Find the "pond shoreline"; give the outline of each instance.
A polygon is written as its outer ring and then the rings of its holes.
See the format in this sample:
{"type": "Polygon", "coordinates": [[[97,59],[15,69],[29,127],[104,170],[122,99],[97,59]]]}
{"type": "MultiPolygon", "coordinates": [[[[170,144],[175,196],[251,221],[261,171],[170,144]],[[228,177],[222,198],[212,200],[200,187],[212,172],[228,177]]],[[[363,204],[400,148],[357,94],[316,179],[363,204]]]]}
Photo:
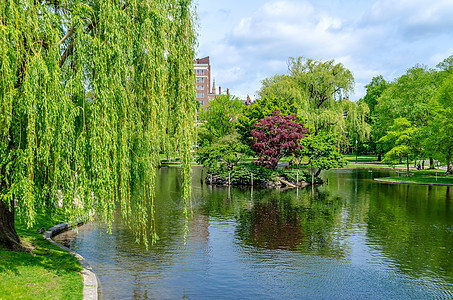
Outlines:
{"type": "Polygon", "coordinates": [[[374,181],[385,183],[400,184],[404,184],[421,185],[425,185],[444,186],[453,186],[453,184],[437,183],[431,183],[413,182],[406,182],[391,180],[387,180],[384,178],[375,178],[374,181]]]}
{"type": "Polygon", "coordinates": [[[180,172],[178,168],[160,168],[156,185],[155,209],[160,213],[155,222],[160,241],[147,250],[144,246],[136,243],[133,231],[117,217],[112,225],[112,235],[105,234],[105,226],[92,226],[79,232],[71,247],[89,261],[102,282],[104,297],[110,299],[153,298],[157,299],[206,298],[251,299],[278,298],[365,298],[378,294],[385,298],[406,299],[410,298],[425,299],[452,295],[451,274],[443,272],[453,266],[453,260],[449,254],[453,209],[446,204],[451,198],[451,191],[446,187],[429,188],[421,185],[405,186],[382,184],[372,180],[371,176],[378,178],[390,177],[393,171],[346,170],[332,170],[322,175],[329,185],[302,189],[274,189],[233,186],[206,186],[200,167],[195,169],[192,181],[193,212],[185,241],[183,235],[185,228],[184,204],[181,197],[180,172]],[[408,231],[417,238],[406,239],[408,231]]]}
{"type": "MultiPolygon", "coordinates": [[[[83,270],[81,274],[83,278],[83,300],[95,300],[99,299],[99,295],[100,285],[99,279],[86,260],[81,255],[65,246],[55,242],[52,238],[68,230],[72,229],[74,222],[66,222],[54,226],[44,232],[43,237],[44,239],[53,244],[68,252],[76,258],[82,266],[83,270]]],[[[82,221],[78,221],[75,225],[77,227],[82,225],[86,222],[82,221]]]]}
{"type": "Polygon", "coordinates": [[[204,180],[205,184],[215,186],[234,186],[257,187],[273,189],[276,188],[302,188],[313,185],[321,185],[325,183],[328,184],[328,181],[325,181],[317,177],[313,183],[302,180],[298,181],[292,181],[288,179],[282,177],[277,181],[273,180],[269,180],[266,182],[256,180],[255,182],[251,178],[251,182],[238,184],[232,182],[231,178],[221,176],[217,175],[208,174],[204,180]]]}

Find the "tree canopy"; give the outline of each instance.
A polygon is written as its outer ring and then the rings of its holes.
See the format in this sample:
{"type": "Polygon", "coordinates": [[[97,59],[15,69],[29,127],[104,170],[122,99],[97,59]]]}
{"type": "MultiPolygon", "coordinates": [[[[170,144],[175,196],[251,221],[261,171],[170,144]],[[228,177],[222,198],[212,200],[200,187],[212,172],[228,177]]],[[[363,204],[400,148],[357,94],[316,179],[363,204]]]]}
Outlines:
{"type": "Polygon", "coordinates": [[[290,72],[286,75],[276,75],[264,80],[259,93],[260,97],[268,97],[273,96],[279,99],[290,99],[296,108],[298,116],[303,119],[310,132],[309,136],[304,140],[304,144],[312,141],[312,145],[306,144],[307,148],[320,147],[325,150],[303,152],[317,169],[317,176],[324,167],[330,168],[336,165],[333,161],[340,156],[340,149],[344,148],[357,139],[367,139],[370,133],[370,126],[367,122],[366,117],[369,113],[369,109],[366,103],[357,103],[349,100],[349,94],[353,91],[354,81],[353,75],[343,64],[330,60],[326,61],[309,59],[300,57],[289,59],[288,67],[290,72]],[[314,163],[322,161],[321,155],[330,163],[314,163]],[[336,143],[329,146],[328,143],[336,143]],[[314,138],[319,135],[319,138],[314,138]]]}
{"type": "Polygon", "coordinates": [[[336,137],[332,134],[323,134],[321,135],[312,135],[307,137],[301,142],[302,150],[300,155],[308,157],[308,167],[312,168],[314,177],[318,177],[322,170],[328,170],[334,168],[340,168],[346,163],[342,156],[339,152],[336,146],[336,137]]]}
{"type": "Polygon", "coordinates": [[[387,131],[386,135],[381,138],[377,143],[387,143],[390,150],[386,153],[384,157],[384,161],[388,161],[395,164],[405,158],[406,160],[407,174],[409,177],[409,157],[416,154],[419,149],[419,144],[416,139],[417,129],[412,125],[410,121],[405,118],[396,118],[394,122],[389,131],[387,131]]]}
{"type": "Polygon", "coordinates": [[[453,174],[453,163],[452,165],[453,153],[453,73],[444,82],[437,92],[436,99],[435,108],[432,120],[429,123],[428,128],[429,136],[428,134],[426,145],[431,149],[437,153],[436,157],[442,158],[447,166],[447,174],[453,174]]]}
{"type": "Polygon", "coordinates": [[[257,100],[249,106],[244,106],[238,119],[238,123],[236,125],[238,132],[241,136],[243,143],[247,145],[251,146],[253,142],[251,132],[254,128],[254,125],[266,117],[273,115],[274,111],[278,110],[282,115],[289,116],[293,115],[297,113],[297,108],[292,98],[285,98],[276,96],[272,94],[269,94],[262,98],[257,100]]]}
{"type": "Polygon", "coordinates": [[[100,1],[4,1],[0,3],[0,209],[0,244],[13,249],[22,249],[12,223],[16,215],[33,225],[38,210],[61,205],[70,219],[84,217],[94,210],[99,220],[111,224],[116,203],[120,204],[122,214],[136,229],[137,239],[147,243],[149,234],[154,232],[153,209],[153,190],[160,151],[179,152],[183,163],[184,199],[190,200],[190,148],[193,138],[193,127],[195,111],[193,61],[195,38],[192,5],[190,0],[168,0],[148,2],[100,1]],[[141,193],[141,197],[132,197],[133,192],[141,193]]]}
{"type": "Polygon", "coordinates": [[[430,159],[430,168],[434,168],[434,159],[450,165],[448,157],[450,140],[449,126],[451,122],[449,110],[449,96],[451,92],[448,88],[453,68],[453,56],[444,59],[434,70],[422,65],[417,65],[408,69],[406,73],[391,82],[385,81],[382,76],[375,77],[367,86],[367,94],[358,102],[366,102],[371,109],[368,122],[372,125],[372,141],[364,142],[369,144],[368,150],[375,151],[380,155],[391,152],[395,154],[394,143],[383,142],[375,143],[391,132],[397,132],[402,133],[406,130],[404,126],[393,130],[395,120],[403,118],[407,120],[416,131],[412,139],[417,142],[417,147],[410,147],[413,151],[408,155],[415,159],[430,159]]]}
{"type": "Polygon", "coordinates": [[[288,66],[289,71],[288,75],[276,75],[264,80],[258,95],[264,98],[273,96],[279,99],[290,99],[296,108],[298,116],[304,118],[306,125],[312,134],[325,134],[332,133],[338,137],[336,141],[340,144],[348,144],[348,123],[354,123],[355,131],[365,138],[369,135],[370,129],[365,119],[369,109],[364,105],[349,101],[349,94],[353,91],[354,79],[352,74],[344,65],[333,60],[316,60],[300,57],[289,59],[288,66]]]}
{"type": "Polygon", "coordinates": [[[202,164],[209,169],[207,171],[211,173],[219,171],[231,171],[234,166],[237,165],[246,149],[246,146],[240,142],[238,132],[234,132],[221,138],[211,144],[210,145],[206,139],[204,142],[199,148],[197,152],[198,155],[196,159],[198,163],[202,164]],[[220,161],[220,167],[218,166],[220,161]]]}
{"type": "Polygon", "coordinates": [[[199,111],[199,119],[206,122],[204,125],[211,133],[215,138],[219,138],[229,134],[233,133],[235,122],[240,114],[244,104],[241,100],[234,96],[230,94],[226,95],[220,95],[216,96],[213,100],[209,102],[210,106],[203,110],[199,111]]]}
{"type": "Polygon", "coordinates": [[[275,111],[273,116],[269,116],[257,123],[251,133],[253,140],[252,149],[254,149],[259,156],[257,163],[276,169],[278,165],[279,160],[283,157],[291,155],[297,155],[302,149],[300,142],[309,132],[302,123],[297,123],[297,115],[289,116],[281,115],[279,111],[275,111]]]}

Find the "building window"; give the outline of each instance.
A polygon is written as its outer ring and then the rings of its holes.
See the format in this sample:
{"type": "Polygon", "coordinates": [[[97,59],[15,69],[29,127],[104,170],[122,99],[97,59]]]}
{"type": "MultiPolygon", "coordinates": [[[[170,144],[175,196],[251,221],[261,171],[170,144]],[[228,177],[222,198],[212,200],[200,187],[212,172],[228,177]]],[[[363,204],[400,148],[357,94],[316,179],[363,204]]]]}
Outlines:
{"type": "Polygon", "coordinates": [[[201,98],[204,98],[204,93],[201,93],[201,98]]]}
{"type": "Polygon", "coordinates": [[[201,90],[204,90],[204,85],[201,85],[201,90]]]}
{"type": "MultiPolygon", "coordinates": [[[[197,84],[198,83],[200,82],[200,78],[197,77],[196,80],[197,84]]],[[[204,79],[203,77],[201,82],[204,82],[203,78],[204,79]]]]}
{"type": "Polygon", "coordinates": [[[204,83],[204,78],[205,77],[201,78],[201,82],[204,83]]]}
{"type": "Polygon", "coordinates": [[[201,75],[204,75],[204,70],[201,70],[201,75]]]}
{"type": "Polygon", "coordinates": [[[205,101],[201,100],[201,105],[204,105],[204,102],[205,101]]]}
{"type": "Polygon", "coordinates": [[[201,94],[197,93],[197,98],[200,98],[200,95],[201,94]]]}
{"type": "Polygon", "coordinates": [[[200,70],[197,70],[196,74],[197,73],[198,76],[200,74],[200,70]]]}

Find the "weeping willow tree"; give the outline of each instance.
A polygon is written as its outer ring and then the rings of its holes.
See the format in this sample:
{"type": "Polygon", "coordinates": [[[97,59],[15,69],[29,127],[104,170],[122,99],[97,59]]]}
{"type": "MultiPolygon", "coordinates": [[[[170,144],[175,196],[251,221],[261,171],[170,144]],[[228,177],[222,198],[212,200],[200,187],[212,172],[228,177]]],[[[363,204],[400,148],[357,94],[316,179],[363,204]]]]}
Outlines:
{"type": "Polygon", "coordinates": [[[366,104],[359,104],[349,101],[349,94],[353,91],[354,81],[352,73],[340,63],[336,63],[332,60],[325,61],[309,59],[300,57],[289,59],[288,66],[289,71],[287,75],[276,75],[264,80],[258,95],[262,98],[277,97],[291,100],[297,107],[297,114],[305,118],[305,123],[312,134],[308,138],[304,139],[305,153],[309,158],[309,165],[317,170],[315,176],[319,175],[322,170],[342,166],[341,155],[337,152],[349,144],[350,139],[366,139],[369,135],[370,127],[366,122],[365,117],[369,110],[366,104]]]}
{"type": "Polygon", "coordinates": [[[306,118],[306,124],[314,135],[326,133],[338,136],[340,142],[348,137],[348,131],[354,126],[354,131],[364,138],[369,134],[369,126],[365,121],[365,117],[369,110],[365,105],[349,101],[349,94],[353,92],[354,80],[352,73],[340,63],[335,63],[334,59],[326,61],[309,59],[301,57],[289,59],[288,65],[289,73],[285,75],[276,75],[264,80],[258,96],[265,98],[276,96],[286,99],[291,99],[297,106],[298,114],[306,118]]]}
{"type": "Polygon", "coordinates": [[[190,148],[192,144],[195,109],[193,63],[195,39],[193,5],[190,0],[130,1],[105,0],[101,1],[59,0],[42,1],[22,0],[9,0],[0,2],[0,246],[16,250],[23,250],[14,226],[14,218],[22,218],[29,226],[34,223],[38,213],[60,207],[69,219],[78,219],[94,213],[110,227],[116,205],[120,205],[122,215],[135,230],[137,241],[147,243],[156,240],[153,205],[156,171],[160,152],[181,155],[184,182],[183,198],[188,208],[190,199],[190,148]],[[133,192],[141,197],[132,197],[133,192]]]}

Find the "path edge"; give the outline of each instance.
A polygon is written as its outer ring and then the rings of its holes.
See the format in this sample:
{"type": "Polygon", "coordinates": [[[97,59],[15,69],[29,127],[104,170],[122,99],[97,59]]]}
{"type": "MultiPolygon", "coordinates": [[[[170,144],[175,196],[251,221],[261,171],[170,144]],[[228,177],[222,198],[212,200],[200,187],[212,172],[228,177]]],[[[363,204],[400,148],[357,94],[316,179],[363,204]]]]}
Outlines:
{"type": "Polygon", "coordinates": [[[43,238],[49,242],[67,251],[77,259],[81,265],[83,269],[81,273],[83,278],[83,300],[99,300],[99,292],[100,284],[97,276],[94,272],[91,267],[88,263],[81,255],[65,246],[58,243],[52,240],[52,236],[53,237],[70,229],[83,225],[86,222],[82,221],[77,222],[68,222],[59,224],[52,227],[43,233],[43,238]]]}

